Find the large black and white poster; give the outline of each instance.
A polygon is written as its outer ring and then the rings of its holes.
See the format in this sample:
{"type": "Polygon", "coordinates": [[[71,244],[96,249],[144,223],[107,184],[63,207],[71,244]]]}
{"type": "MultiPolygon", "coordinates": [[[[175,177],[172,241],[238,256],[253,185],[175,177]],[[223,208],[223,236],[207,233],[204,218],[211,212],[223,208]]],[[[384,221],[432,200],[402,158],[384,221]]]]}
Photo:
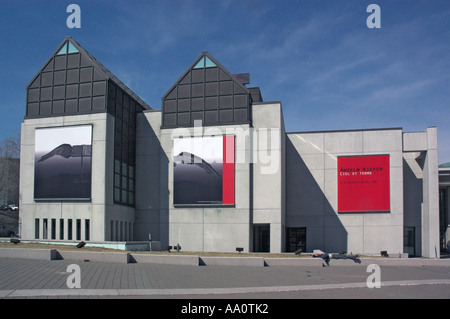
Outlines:
{"type": "Polygon", "coordinates": [[[174,192],[173,201],[174,205],[206,205],[210,204],[229,205],[234,205],[234,136],[215,136],[211,137],[198,137],[174,139],[173,158],[174,171],[173,169],[174,192]]]}
{"type": "Polygon", "coordinates": [[[35,134],[35,165],[34,198],[37,200],[87,200],[91,198],[91,169],[92,147],[92,125],[83,125],[81,126],[74,126],[50,128],[36,129],[35,134]]]}

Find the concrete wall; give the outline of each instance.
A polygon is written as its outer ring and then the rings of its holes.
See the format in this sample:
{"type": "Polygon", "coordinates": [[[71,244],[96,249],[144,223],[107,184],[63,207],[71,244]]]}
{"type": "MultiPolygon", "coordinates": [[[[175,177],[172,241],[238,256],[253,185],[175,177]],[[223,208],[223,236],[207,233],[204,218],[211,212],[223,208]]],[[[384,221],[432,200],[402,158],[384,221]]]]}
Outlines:
{"type": "Polygon", "coordinates": [[[253,176],[252,180],[253,188],[252,224],[270,224],[270,252],[282,252],[285,248],[285,224],[286,220],[285,199],[285,190],[286,136],[284,126],[284,121],[281,103],[277,102],[269,102],[253,105],[253,125],[254,129],[253,150],[253,176]]]}
{"type": "Polygon", "coordinates": [[[415,256],[422,256],[422,230],[421,232],[422,224],[422,215],[423,193],[423,164],[424,152],[406,152],[403,154],[404,176],[404,227],[414,227],[415,231],[415,256]]]}
{"type": "Polygon", "coordinates": [[[371,130],[324,132],[287,133],[287,161],[286,182],[287,227],[307,227],[307,250],[319,249],[332,252],[345,251],[357,253],[379,253],[382,249],[394,253],[403,252],[403,182],[402,133],[401,129],[389,129],[385,130],[371,130]],[[387,213],[359,213],[337,214],[337,157],[347,155],[375,155],[390,154],[390,173],[391,211],[387,213]]]}
{"type": "Polygon", "coordinates": [[[274,103],[255,106],[253,116],[254,129],[247,124],[211,127],[202,127],[171,129],[161,129],[161,113],[157,111],[145,112],[138,116],[137,151],[137,169],[136,186],[139,190],[136,206],[135,240],[147,240],[150,233],[152,240],[161,241],[162,246],[180,244],[183,250],[196,251],[235,251],[236,247],[243,247],[246,252],[253,250],[253,224],[270,224],[271,234],[271,252],[279,252],[283,250],[284,240],[284,143],[285,135],[280,103],[274,103]],[[235,205],[231,207],[210,207],[206,206],[188,207],[173,207],[173,161],[172,156],[173,138],[180,136],[207,136],[214,135],[235,135],[235,205]],[[260,139],[261,144],[253,137],[258,134],[260,129],[273,134],[260,139]]]}
{"type": "MultiPolygon", "coordinates": [[[[392,253],[403,252],[403,227],[416,227],[416,250],[418,255],[435,258],[439,253],[439,210],[438,203],[437,130],[429,127],[426,132],[404,133],[399,129],[320,132],[285,133],[281,103],[275,102],[254,104],[253,109],[253,128],[249,124],[214,127],[198,127],[179,129],[161,129],[161,111],[149,111],[137,115],[136,184],[136,208],[116,205],[113,198],[114,158],[114,118],[106,113],[33,119],[26,119],[22,125],[20,188],[20,218],[22,239],[34,239],[35,219],[48,219],[50,240],[50,221],[56,219],[56,239],[59,239],[59,219],[90,220],[90,241],[147,240],[160,241],[162,246],[180,244],[184,251],[235,251],[236,247],[243,247],[245,251],[253,251],[256,246],[253,241],[255,225],[270,225],[270,252],[285,251],[285,227],[307,227],[307,250],[344,251],[359,253],[379,253],[382,249],[392,253]],[[173,138],[179,136],[215,135],[232,134],[236,136],[235,203],[234,207],[173,207],[173,165],[172,156],[173,138]],[[35,202],[33,198],[35,133],[35,128],[86,125],[93,125],[92,186],[92,198],[90,202],[35,202]],[[337,214],[337,157],[348,155],[373,155],[388,154],[390,159],[391,212],[337,214]]],[[[81,238],[85,238],[83,225],[81,238]]]]}
{"type": "Polygon", "coordinates": [[[150,232],[153,239],[161,241],[161,246],[181,244],[182,250],[193,251],[235,251],[235,247],[244,247],[245,251],[249,251],[250,239],[249,227],[250,215],[250,164],[244,159],[249,157],[249,125],[242,125],[211,127],[199,127],[179,129],[160,129],[161,121],[161,112],[152,111],[144,113],[138,117],[137,152],[137,168],[136,187],[139,187],[140,198],[137,198],[136,215],[135,239],[142,240],[147,239],[150,232]],[[173,158],[172,150],[174,137],[213,135],[235,134],[235,144],[236,154],[235,177],[235,207],[210,207],[206,206],[188,207],[173,207],[173,158]]]}
{"type": "MultiPolygon", "coordinates": [[[[439,190],[438,167],[437,127],[429,127],[425,132],[404,133],[403,135],[405,158],[410,168],[415,174],[416,178],[422,180],[422,195],[418,191],[408,193],[407,197],[413,201],[420,197],[422,201],[420,211],[420,216],[418,213],[419,209],[418,205],[411,209],[411,214],[415,216],[415,220],[414,225],[419,236],[416,235],[416,243],[420,243],[420,250],[422,256],[430,258],[439,258],[440,254],[439,235],[439,190]],[[415,156],[414,151],[422,151],[418,157],[416,162],[409,160],[408,162],[408,157],[415,156]]],[[[410,189],[411,185],[404,185],[410,189]]]]}
{"type": "MultiPolygon", "coordinates": [[[[81,219],[82,223],[81,232],[81,240],[85,239],[85,233],[84,220],[90,220],[90,241],[101,241],[110,240],[110,220],[117,220],[119,227],[121,221],[123,226],[125,221],[132,224],[134,220],[134,209],[113,204],[113,157],[114,118],[105,112],[96,114],[67,116],[33,119],[27,119],[22,123],[21,142],[20,200],[20,212],[21,236],[25,239],[35,239],[35,219],[40,218],[40,236],[42,240],[42,222],[44,218],[48,219],[48,239],[50,239],[50,227],[51,219],[56,219],[56,239],[60,239],[59,219],[65,219],[64,235],[67,239],[67,219],[73,219],[73,240],[76,240],[75,225],[77,219],[81,219]],[[92,175],[91,202],[60,201],[34,202],[34,178],[35,128],[56,127],[78,125],[85,125],[90,123],[93,127],[92,140],[92,175]]],[[[127,234],[124,230],[123,235],[127,234]]]]}
{"type": "Polygon", "coordinates": [[[134,230],[134,240],[149,240],[150,235],[153,240],[161,241],[164,248],[168,243],[168,203],[169,193],[167,181],[168,177],[169,159],[165,154],[161,146],[160,135],[161,115],[161,111],[149,111],[137,115],[136,158],[136,188],[139,194],[136,198],[136,220],[134,230]]]}

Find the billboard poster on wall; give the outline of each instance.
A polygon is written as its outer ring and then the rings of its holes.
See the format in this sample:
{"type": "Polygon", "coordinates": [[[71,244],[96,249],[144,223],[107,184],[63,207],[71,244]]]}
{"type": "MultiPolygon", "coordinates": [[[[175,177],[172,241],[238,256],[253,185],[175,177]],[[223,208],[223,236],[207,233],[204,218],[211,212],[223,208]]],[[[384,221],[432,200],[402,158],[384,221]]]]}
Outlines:
{"type": "Polygon", "coordinates": [[[92,125],[75,126],[35,129],[35,167],[34,196],[35,200],[89,200],[91,197],[91,168],[92,146],[92,125]]]}
{"type": "Polygon", "coordinates": [[[338,175],[338,212],[385,212],[390,211],[390,183],[389,160],[389,155],[376,155],[374,156],[348,156],[338,157],[337,163],[338,175]]]}
{"type": "Polygon", "coordinates": [[[235,205],[235,166],[234,161],[235,151],[234,142],[235,136],[212,136],[210,137],[198,137],[178,138],[174,139],[173,158],[173,201],[174,205],[235,205]]]}

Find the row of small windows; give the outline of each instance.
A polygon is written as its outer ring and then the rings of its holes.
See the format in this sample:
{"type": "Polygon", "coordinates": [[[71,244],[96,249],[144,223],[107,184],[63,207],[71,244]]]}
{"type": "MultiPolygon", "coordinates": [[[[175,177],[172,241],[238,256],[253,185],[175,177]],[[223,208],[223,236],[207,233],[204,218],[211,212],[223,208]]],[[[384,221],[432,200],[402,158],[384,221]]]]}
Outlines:
{"type": "Polygon", "coordinates": [[[51,219],[45,218],[41,219],[37,218],[35,220],[35,239],[68,240],[83,240],[90,241],[90,236],[91,226],[90,219],[74,219],[51,219]]]}

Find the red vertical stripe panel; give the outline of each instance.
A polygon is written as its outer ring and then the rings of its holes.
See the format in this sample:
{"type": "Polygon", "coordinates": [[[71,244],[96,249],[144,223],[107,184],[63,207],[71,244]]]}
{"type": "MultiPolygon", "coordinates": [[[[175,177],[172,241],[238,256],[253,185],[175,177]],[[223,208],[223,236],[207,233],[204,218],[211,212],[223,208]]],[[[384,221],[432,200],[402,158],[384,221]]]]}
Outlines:
{"type": "Polygon", "coordinates": [[[223,194],[222,199],[222,203],[225,205],[235,205],[235,136],[223,136],[223,176],[222,181],[223,185],[222,190],[223,194]]]}

